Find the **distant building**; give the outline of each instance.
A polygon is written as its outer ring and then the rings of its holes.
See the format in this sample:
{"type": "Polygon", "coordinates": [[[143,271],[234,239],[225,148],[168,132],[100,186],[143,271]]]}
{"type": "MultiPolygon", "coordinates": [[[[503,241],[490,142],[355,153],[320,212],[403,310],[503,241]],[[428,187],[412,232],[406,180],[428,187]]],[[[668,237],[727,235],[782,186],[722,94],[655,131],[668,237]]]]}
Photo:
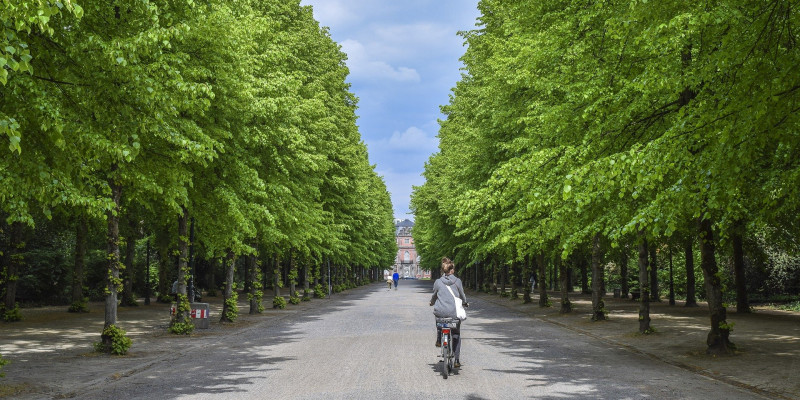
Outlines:
{"type": "Polygon", "coordinates": [[[384,274],[387,279],[391,277],[395,271],[402,278],[412,278],[417,279],[426,278],[430,278],[430,271],[424,271],[420,269],[420,258],[416,251],[412,234],[412,229],[415,223],[408,219],[403,220],[396,220],[395,227],[396,242],[398,246],[398,251],[392,271],[385,271],[384,274]]]}

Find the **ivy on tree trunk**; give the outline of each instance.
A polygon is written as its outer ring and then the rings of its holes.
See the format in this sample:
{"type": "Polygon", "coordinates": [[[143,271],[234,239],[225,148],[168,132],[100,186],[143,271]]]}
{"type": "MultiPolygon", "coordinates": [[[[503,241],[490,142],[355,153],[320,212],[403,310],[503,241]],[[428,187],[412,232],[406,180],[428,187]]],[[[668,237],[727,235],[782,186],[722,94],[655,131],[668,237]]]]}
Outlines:
{"type": "Polygon", "coordinates": [[[711,221],[707,218],[701,220],[699,224],[699,234],[701,261],[701,267],[704,276],[707,300],[710,313],[711,329],[707,337],[707,353],[717,355],[728,355],[733,353],[735,345],[728,340],[733,325],[727,323],[727,311],[723,303],[721,279],[715,257],[715,245],[711,221]]]}
{"type": "Polygon", "coordinates": [[[593,311],[592,320],[597,321],[606,320],[606,311],[603,299],[604,268],[601,262],[600,236],[597,233],[592,240],[592,251],[591,255],[592,273],[592,301],[593,311]]]}

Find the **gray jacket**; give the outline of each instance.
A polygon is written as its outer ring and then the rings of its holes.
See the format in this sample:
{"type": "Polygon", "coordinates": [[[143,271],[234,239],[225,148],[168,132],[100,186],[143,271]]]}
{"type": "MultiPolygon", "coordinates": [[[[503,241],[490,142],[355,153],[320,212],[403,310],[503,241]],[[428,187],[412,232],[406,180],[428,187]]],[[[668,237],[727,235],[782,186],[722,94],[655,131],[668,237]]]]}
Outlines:
{"type": "Polygon", "coordinates": [[[433,311],[435,316],[441,318],[457,318],[454,298],[447,289],[448,285],[455,296],[460,297],[464,303],[467,303],[466,298],[461,280],[454,275],[444,275],[435,281],[433,289],[433,294],[431,299],[431,303],[435,302],[433,311]]]}

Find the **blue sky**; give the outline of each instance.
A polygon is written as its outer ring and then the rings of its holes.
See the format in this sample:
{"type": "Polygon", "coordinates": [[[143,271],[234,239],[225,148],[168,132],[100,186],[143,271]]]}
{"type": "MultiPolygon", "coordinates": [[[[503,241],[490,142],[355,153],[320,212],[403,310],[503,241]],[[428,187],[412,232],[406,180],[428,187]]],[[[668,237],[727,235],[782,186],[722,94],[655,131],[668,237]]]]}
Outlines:
{"type": "Polygon", "coordinates": [[[371,162],[377,165],[376,170],[385,180],[391,195],[396,218],[413,218],[408,209],[412,185],[420,185],[425,181],[421,176],[427,158],[438,149],[438,119],[442,118],[439,107],[447,103],[451,89],[460,78],[462,64],[459,59],[464,52],[463,39],[457,35],[458,31],[474,29],[478,15],[476,0],[302,0],[301,4],[313,6],[315,18],[330,29],[331,36],[348,56],[347,64],[350,70],[351,91],[359,98],[358,123],[362,137],[368,148],[371,162]]]}

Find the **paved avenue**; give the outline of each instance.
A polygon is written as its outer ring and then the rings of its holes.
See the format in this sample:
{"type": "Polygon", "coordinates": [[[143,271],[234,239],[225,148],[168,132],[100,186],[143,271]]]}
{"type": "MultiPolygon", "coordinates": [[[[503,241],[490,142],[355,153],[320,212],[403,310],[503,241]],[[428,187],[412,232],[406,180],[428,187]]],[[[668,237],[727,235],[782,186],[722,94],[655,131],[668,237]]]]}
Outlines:
{"type": "Polygon", "coordinates": [[[760,397],[733,387],[604,343],[478,299],[470,299],[469,319],[463,325],[462,369],[447,380],[443,379],[438,361],[432,312],[428,304],[432,281],[403,281],[398,290],[387,290],[383,283],[357,288],[325,300],[315,300],[320,305],[290,315],[283,319],[265,321],[231,337],[218,337],[200,354],[185,354],[159,362],[114,382],[79,393],[77,397],[116,399],[258,399],[269,398],[292,399],[520,399],[524,398],[553,399],[577,398],[586,399],[747,399],[760,397]]]}

